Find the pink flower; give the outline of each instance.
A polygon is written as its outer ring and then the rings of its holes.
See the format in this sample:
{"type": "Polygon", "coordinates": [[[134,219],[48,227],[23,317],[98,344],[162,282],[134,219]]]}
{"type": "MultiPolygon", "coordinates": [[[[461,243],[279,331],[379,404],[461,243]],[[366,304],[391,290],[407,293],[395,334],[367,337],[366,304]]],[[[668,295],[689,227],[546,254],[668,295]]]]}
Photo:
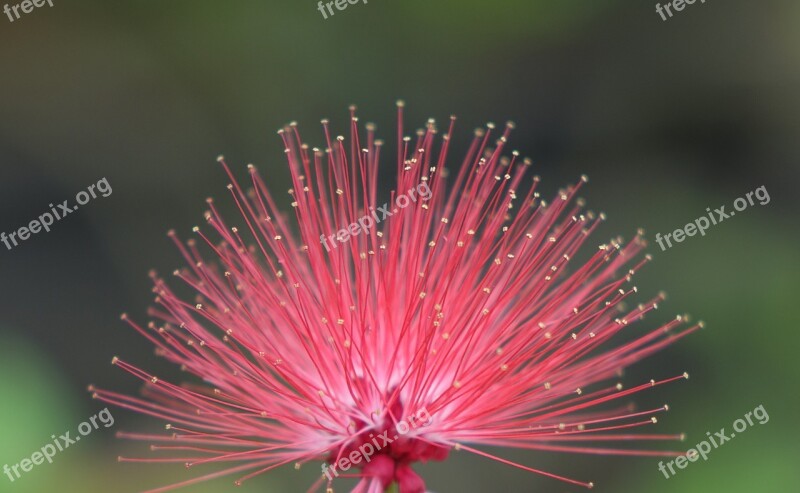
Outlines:
{"type": "Polygon", "coordinates": [[[401,493],[424,493],[426,485],[410,466],[417,461],[444,460],[453,449],[471,453],[588,488],[593,485],[508,461],[487,446],[598,454],[672,455],[676,453],[613,447],[614,442],[679,439],[679,435],[634,434],[634,428],[652,426],[667,406],[635,412],[624,405],[632,394],[684,378],[685,374],[624,389],[615,381],[620,371],[701,327],[680,316],[653,330],[631,329],[664,298],[660,296],[626,310],[622,307],[636,297],[630,278],[649,260],[641,232],[628,243],[617,237],[592,251],[583,244],[605,216],[583,211],[578,194],[586,178],[562,190],[548,203],[537,193],[538,177],[524,182],[531,161],[505,151],[512,124],[497,132],[493,124],[477,131],[455,179],[448,184],[447,158],[455,117],[441,136],[432,120],[412,138],[403,136],[403,104],[398,104],[397,188],[382,206],[378,194],[378,170],[382,144],[368,123],[364,135],[351,108],[350,138],[334,137],[324,119],[325,149],[308,149],[293,123],[280,131],[292,177],[291,200],[296,222],[282,214],[254,166],[250,166],[252,188],[242,189],[221,157],[232,184],[228,186],[242,214],[237,227],[228,227],[209,198],[206,219],[215,236],[194,228],[199,238],[183,243],[170,233],[189,266],[173,273],[197,295],[189,302],[153,273],[157,307],[150,311],[155,320],[143,328],[123,315],[124,320],[155,344],[159,354],[194,376],[192,384],[174,385],[115,357],[113,363],[146,382],[143,399],[91,387],[97,399],[168,421],[166,435],[121,433],[122,437],[150,441],[165,457],[120,460],[222,465],[210,473],[151,491],[159,492],[224,475],[237,474],[236,484],[283,465],[322,461],[322,476],[311,489],[332,488],[338,477],[359,477],[356,492],[381,492],[396,482],[401,493]],[[204,242],[213,259],[207,262],[200,252],[204,242]]]}

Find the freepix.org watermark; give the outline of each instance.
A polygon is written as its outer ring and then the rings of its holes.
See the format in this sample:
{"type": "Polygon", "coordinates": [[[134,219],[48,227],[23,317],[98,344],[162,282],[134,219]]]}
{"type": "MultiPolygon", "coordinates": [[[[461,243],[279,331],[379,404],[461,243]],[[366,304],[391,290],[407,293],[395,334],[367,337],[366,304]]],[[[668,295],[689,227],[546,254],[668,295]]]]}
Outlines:
{"type": "Polygon", "coordinates": [[[734,216],[737,211],[740,212],[755,204],[753,197],[757,198],[760,205],[767,205],[770,201],[770,197],[764,184],[755,190],[746,193],[744,197],[740,197],[735,200],[733,204],[734,211],[726,212],[724,205],[716,209],[712,213],[711,208],[705,208],[709,215],[700,217],[671,233],[667,233],[662,237],[660,233],[656,234],[655,238],[662,251],[672,247],[672,239],[677,243],[683,242],[689,236],[694,236],[699,232],[701,236],[705,236],[706,232],[712,225],[716,225],[724,220],[734,216]]]}
{"type": "MultiPolygon", "coordinates": [[[[663,21],[667,21],[667,14],[670,19],[673,15],[672,8],[677,12],[683,11],[687,4],[688,5],[694,4],[696,0],[671,0],[673,1],[667,2],[662,6],[659,2],[656,5],[656,11],[661,17],[663,21]]],[[[705,4],[706,0],[699,0],[699,3],[705,4]]]]}
{"type": "Polygon", "coordinates": [[[325,3],[321,0],[317,4],[317,8],[323,16],[324,19],[327,19],[326,9],[332,17],[335,13],[333,7],[335,4],[336,9],[340,11],[344,10],[350,5],[354,5],[363,1],[363,4],[367,4],[369,2],[366,0],[339,0],[329,1],[325,3]]]}
{"type": "Polygon", "coordinates": [[[363,462],[368,463],[372,460],[372,456],[383,448],[410,431],[417,428],[430,425],[434,419],[424,407],[415,414],[397,423],[394,428],[395,432],[394,437],[389,437],[391,429],[386,430],[376,436],[370,433],[370,441],[366,441],[355,450],[351,451],[349,455],[341,458],[333,464],[322,463],[322,473],[330,480],[333,479],[332,475],[338,478],[339,474],[337,468],[342,471],[348,471],[352,466],[363,462]]]}
{"type": "Polygon", "coordinates": [[[44,446],[38,451],[34,452],[29,458],[24,458],[18,463],[10,466],[6,463],[3,467],[3,472],[8,478],[12,482],[20,478],[22,473],[30,472],[34,466],[43,464],[45,460],[52,465],[54,456],[80,441],[82,437],[89,435],[95,430],[99,429],[98,420],[106,429],[114,425],[114,419],[109,410],[105,408],[97,414],[93,416],[78,426],[79,435],[72,437],[69,431],[57,438],[56,435],[50,435],[54,443],[49,443],[44,446]]]}
{"type": "Polygon", "coordinates": [[[324,246],[327,252],[331,250],[327,242],[331,240],[334,249],[337,248],[336,240],[342,243],[350,240],[351,236],[356,236],[362,232],[367,232],[371,227],[411,204],[416,202],[418,197],[425,201],[431,197],[432,191],[427,182],[422,181],[417,187],[409,189],[407,193],[398,195],[394,202],[397,207],[390,211],[388,203],[384,203],[381,207],[371,210],[371,214],[364,215],[355,222],[351,223],[348,227],[340,230],[336,233],[328,236],[320,235],[320,241],[324,246]],[[380,211],[381,217],[377,217],[380,211]]]}
{"type": "Polygon", "coordinates": [[[752,411],[746,413],[743,418],[736,419],[733,424],[734,432],[726,433],[725,427],[712,434],[711,432],[707,432],[708,439],[698,443],[695,448],[689,449],[685,455],[678,456],[677,458],[666,463],[666,468],[663,461],[659,461],[658,468],[664,475],[668,479],[678,473],[673,469],[673,464],[680,469],[685,469],[689,462],[696,462],[701,456],[705,462],[711,450],[717,448],[735,437],[737,433],[741,433],[754,425],[753,416],[761,426],[769,421],[769,416],[762,403],[752,411]]]}
{"type": "Polygon", "coordinates": [[[79,205],[85,205],[91,200],[98,197],[96,191],[100,193],[102,197],[108,197],[113,192],[106,178],[104,177],[95,184],[90,185],[87,190],[83,190],[77,193],[75,199],[78,205],[74,205],[70,208],[69,200],[65,200],[56,207],[50,202],[49,206],[51,210],[42,214],[36,219],[32,220],[27,226],[23,226],[12,232],[7,235],[5,231],[0,233],[0,240],[9,251],[14,247],[18,246],[19,242],[27,240],[31,235],[43,231],[48,232],[55,221],[60,220],[78,209],[79,205]]]}
{"type": "Polygon", "coordinates": [[[42,7],[46,4],[53,8],[53,0],[25,0],[18,4],[4,4],[3,11],[8,17],[10,22],[20,19],[20,10],[24,15],[32,12],[34,8],[42,7]],[[11,16],[13,11],[13,17],[11,16]]]}

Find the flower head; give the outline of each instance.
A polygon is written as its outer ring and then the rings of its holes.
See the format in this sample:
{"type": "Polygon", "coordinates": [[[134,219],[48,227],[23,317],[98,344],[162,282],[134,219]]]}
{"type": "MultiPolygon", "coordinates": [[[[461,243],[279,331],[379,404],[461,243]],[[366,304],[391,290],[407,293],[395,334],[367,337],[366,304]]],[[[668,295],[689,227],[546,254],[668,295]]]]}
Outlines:
{"type": "Polygon", "coordinates": [[[291,201],[295,222],[281,212],[259,173],[250,165],[251,186],[243,189],[220,157],[232,183],[228,186],[241,213],[237,226],[226,225],[210,198],[205,218],[210,228],[194,228],[197,238],[184,243],[170,233],[189,266],[173,273],[197,295],[188,301],[153,273],[156,308],[150,310],[154,320],[144,327],[123,316],[130,325],[155,344],[159,354],[196,377],[193,384],[175,385],[115,357],[113,363],[146,382],[142,399],[93,388],[96,398],[168,421],[166,435],[122,433],[123,437],[149,441],[166,457],[128,460],[184,462],[191,468],[210,463],[223,464],[210,473],[153,491],[164,491],[222,475],[236,474],[238,483],[283,465],[322,461],[322,476],[311,489],[332,488],[341,476],[361,478],[354,492],[381,492],[396,482],[401,493],[424,493],[426,485],[411,467],[414,462],[445,459],[453,449],[476,454],[540,474],[589,487],[593,485],[508,461],[486,447],[606,454],[672,454],[612,446],[615,441],[678,439],[678,435],[636,434],[633,429],[653,425],[666,406],[634,412],[624,402],[632,394],[689,376],[685,374],[624,389],[616,380],[620,371],[700,327],[680,316],[649,332],[630,329],[661,301],[662,295],[627,310],[623,306],[636,296],[631,277],[649,260],[641,233],[627,243],[618,237],[592,250],[584,245],[604,216],[583,211],[583,201],[575,197],[587,178],[559,191],[552,202],[544,201],[537,189],[539,178],[525,179],[532,163],[505,149],[513,126],[479,128],[452,183],[448,183],[448,155],[455,117],[441,135],[433,119],[413,137],[403,137],[403,103],[398,104],[396,188],[383,204],[377,189],[381,144],[369,123],[363,134],[352,108],[348,139],[332,136],[328,121],[322,120],[326,147],[309,149],[293,123],[280,130],[292,178],[291,201]],[[572,260],[587,250],[583,263],[572,260]],[[212,252],[210,262],[200,250],[212,252]]]}

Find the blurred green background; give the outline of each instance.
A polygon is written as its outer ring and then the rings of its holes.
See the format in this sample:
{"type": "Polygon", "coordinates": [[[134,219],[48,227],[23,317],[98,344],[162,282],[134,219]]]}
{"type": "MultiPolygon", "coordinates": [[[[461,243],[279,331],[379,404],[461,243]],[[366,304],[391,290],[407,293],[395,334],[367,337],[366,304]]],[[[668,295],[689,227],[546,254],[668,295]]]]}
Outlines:
{"type": "MultiPolygon", "coordinates": [[[[642,407],[670,403],[671,411],[659,420],[659,433],[687,432],[686,449],[762,403],[771,417],[667,481],[657,469],[657,460],[503,451],[504,455],[540,469],[596,483],[600,492],[791,492],[800,484],[800,410],[798,349],[800,266],[797,189],[800,178],[800,3],[788,0],[696,2],[665,23],[655,12],[655,1],[371,0],[324,20],[312,0],[274,2],[115,2],[54,0],[54,7],[39,8],[12,23],[0,16],[0,231],[10,232],[105,176],[114,194],[94,201],[11,251],[0,250],[0,464],[14,464],[101,409],[84,390],[89,383],[136,393],[138,384],[108,363],[115,353],[168,378],[179,373],[154,356],[149,344],[118,320],[122,310],[143,321],[151,299],[148,269],[169,272],[182,263],[164,232],[173,227],[185,236],[201,220],[207,195],[227,199],[226,179],[214,159],[221,152],[242,176],[249,161],[258,165],[274,191],[290,188],[280,141],[274,131],[294,119],[311,145],[322,143],[318,119],[331,117],[335,128],[345,129],[348,104],[357,103],[362,121],[376,121],[380,135],[392,142],[395,98],[406,99],[409,126],[421,126],[428,117],[460,116],[454,157],[463,152],[472,128],[489,121],[518,123],[511,146],[532,157],[548,193],[586,173],[592,178],[584,194],[590,206],[609,215],[595,241],[645,228],[649,236],[669,232],[764,184],[772,199],[662,253],[653,242],[654,261],[637,279],[642,301],[663,288],[671,297],[644,323],[651,327],[683,311],[705,320],[708,328],[629,370],[624,381],[628,384],[690,372],[692,379],[637,398],[642,407]]],[[[98,431],[14,483],[0,475],[0,492],[132,492],[188,478],[184,467],[117,464],[117,455],[145,450],[143,446],[113,439],[115,430],[161,430],[162,423],[112,408],[116,426],[98,431]]],[[[420,468],[432,492],[574,492],[580,489],[459,452],[449,460],[420,468]]],[[[251,480],[238,489],[226,478],[182,491],[304,492],[319,472],[311,467],[298,472],[291,468],[251,480]]],[[[387,159],[385,186],[392,166],[387,159]]]]}

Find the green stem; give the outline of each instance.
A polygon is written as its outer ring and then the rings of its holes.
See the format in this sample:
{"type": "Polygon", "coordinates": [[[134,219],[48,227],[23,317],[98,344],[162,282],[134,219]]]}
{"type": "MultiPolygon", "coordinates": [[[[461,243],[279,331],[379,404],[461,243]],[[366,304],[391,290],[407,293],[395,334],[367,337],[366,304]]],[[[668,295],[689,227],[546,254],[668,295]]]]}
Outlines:
{"type": "Polygon", "coordinates": [[[387,489],[385,493],[398,493],[398,487],[397,483],[392,483],[387,489]]]}

